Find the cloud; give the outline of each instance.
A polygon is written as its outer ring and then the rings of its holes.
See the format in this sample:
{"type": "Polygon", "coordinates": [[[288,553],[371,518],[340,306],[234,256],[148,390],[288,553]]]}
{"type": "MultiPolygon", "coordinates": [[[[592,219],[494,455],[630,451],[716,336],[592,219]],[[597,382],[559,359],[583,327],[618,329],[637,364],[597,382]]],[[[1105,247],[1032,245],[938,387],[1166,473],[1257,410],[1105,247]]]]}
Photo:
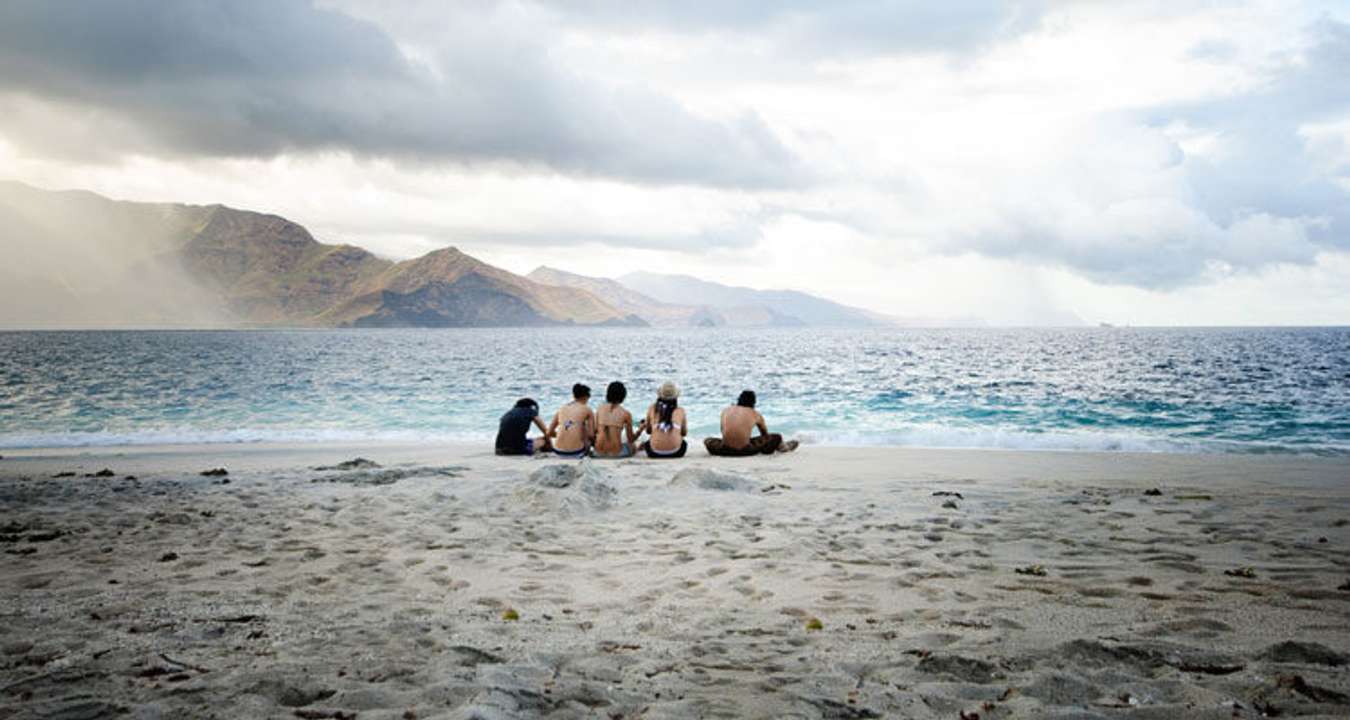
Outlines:
{"type": "Polygon", "coordinates": [[[0,4],[0,106],[10,111],[0,130],[27,146],[84,158],[123,154],[238,157],[267,157],[296,152],[337,151],[416,163],[511,164],[581,176],[610,177],[643,183],[749,187],[797,186],[808,180],[806,169],[754,112],[743,111],[721,119],[696,116],[671,97],[641,85],[614,85],[572,74],[553,62],[543,38],[502,36],[467,21],[456,38],[427,56],[410,55],[375,24],[295,0],[268,2],[114,0],[78,4],[19,0],[0,4]]]}
{"type": "MultiPolygon", "coordinates": [[[[1242,91],[1202,100],[1178,102],[1094,116],[1063,136],[1059,152],[1022,167],[1015,178],[997,173],[1001,186],[987,196],[979,221],[951,226],[936,247],[946,253],[975,251],[990,257],[1009,258],[1068,268],[1096,282],[1156,289],[1171,289],[1214,282],[1230,274],[1260,272],[1282,264],[1312,265],[1322,253],[1350,250],[1350,155],[1345,152],[1350,122],[1350,25],[1324,19],[1314,27],[1307,50],[1265,68],[1261,81],[1242,91]]],[[[1202,55],[1215,57],[1207,46],[1202,55]]]]}
{"type": "Polygon", "coordinates": [[[819,58],[828,57],[925,52],[949,53],[961,52],[1029,30],[1041,19],[1047,4],[1036,0],[1009,2],[1002,0],[951,0],[947,2],[929,2],[925,0],[836,0],[824,3],[808,0],[748,0],[740,3],[721,0],[657,0],[649,2],[626,2],[622,0],[540,0],[539,4],[563,15],[564,23],[690,34],[713,33],[751,36],[775,46],[780,54],[819,58]]]}

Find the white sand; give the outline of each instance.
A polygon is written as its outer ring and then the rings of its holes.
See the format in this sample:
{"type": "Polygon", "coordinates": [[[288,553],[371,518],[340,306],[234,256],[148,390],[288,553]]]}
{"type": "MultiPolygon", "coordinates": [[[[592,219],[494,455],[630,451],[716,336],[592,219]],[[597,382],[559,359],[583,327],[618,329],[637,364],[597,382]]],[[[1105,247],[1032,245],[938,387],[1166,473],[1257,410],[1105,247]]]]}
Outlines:
{"type": "Polygon", "coordinates": [[[1350,459],[806,448],[793,455],[762,458],[606,461],[499,458],[479,448],[213,446],[89,451],[5,452],[0,476],[0,718],[81,718],[126,711],[133,717],[831,717],[1022,717],[1247,718],[1274,709],[1288,715],[1350,716],[1350,585],[1350,459]],[[350,471],[312,470],[360,455],[383,467],[350,471]],[[228,467],[228,484],[198,472],[228,467]],[[1224,575],[1250,566],[1254,578],[1224,575]],[[81,477],[107,467],[112,478],[81,477]],[[1015,573],[1037,564],[1045,576],[1015,573]]]}

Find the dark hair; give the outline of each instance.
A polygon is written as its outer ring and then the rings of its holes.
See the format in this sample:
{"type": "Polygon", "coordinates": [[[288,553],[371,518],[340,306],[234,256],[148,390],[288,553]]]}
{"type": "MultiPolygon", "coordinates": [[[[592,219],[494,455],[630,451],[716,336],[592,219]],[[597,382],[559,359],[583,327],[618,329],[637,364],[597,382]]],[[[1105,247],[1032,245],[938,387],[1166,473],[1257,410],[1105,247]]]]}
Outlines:
{"type": "Polygon", "coordinates": [[[736,405],[749,408],[754,408],[756,404],[757,400],[755,392],[750,390],[745,390],[740,393],[736,405]]]}
{"type": "Polygon", "coordinates": [[[572,394],[574,399],[580,399],[584,397],[590,397],[591,393],[590,387],[584,384],[578,383],[572,387],[572,394]]]}
{"type": "Polygon", "coordinates": [[[606,391],[606,402],[613,404],[621,404],[626,398],[627,393],[625,385],[621,382],[615,381],[609,384],[606,391]]]}
{"type": "Polygon", "coordinates": [[[678,407],[678,401],[675,399],[658,399],[655,406],[658,414],[658,425],[672,424],[673,411],[678,407]]]}
{"type": "Polygon", "coordinates": [[[520,398],[515,404],[515,408],[529,408],[538,409],[538,403],[531,398],[520,398]]]}

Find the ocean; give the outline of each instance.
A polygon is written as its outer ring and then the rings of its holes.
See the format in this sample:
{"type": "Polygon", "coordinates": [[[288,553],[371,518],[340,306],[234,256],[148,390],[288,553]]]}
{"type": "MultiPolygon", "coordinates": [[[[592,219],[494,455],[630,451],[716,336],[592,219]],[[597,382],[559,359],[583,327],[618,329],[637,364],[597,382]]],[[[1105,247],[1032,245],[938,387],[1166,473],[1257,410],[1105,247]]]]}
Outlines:
{"type": "Polygon", "coordinates": [[[598,400],[611,379],[627,383],[630,409],[639,416],[665,379],[679,383],[694,437],[716,433],[719,411],[744,388],[755,389],[771,429],[798,437],[808,444],[1158,452],[1350,454],[1350,328],[1206,329],[1089,328],[1077,329],[547,329],[258,330],[254,331],[25,331],[0,333],[0,448],[222,442],[492,441],[498,417],[521,396],[536,397],[548,414],[568,399],[573,382],[589,383],[598,400]]]}

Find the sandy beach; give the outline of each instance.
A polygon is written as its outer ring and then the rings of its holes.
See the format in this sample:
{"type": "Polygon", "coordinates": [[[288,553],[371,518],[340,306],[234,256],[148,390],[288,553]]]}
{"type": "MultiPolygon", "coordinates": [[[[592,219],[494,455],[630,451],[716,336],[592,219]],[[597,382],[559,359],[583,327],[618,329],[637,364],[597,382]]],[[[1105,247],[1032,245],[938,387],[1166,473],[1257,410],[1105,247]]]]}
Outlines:
{"type": "Polygon", "coordinates": [[[499,458],[477,446],[224,446],[4,451],[0,479],[0,718],[188,717],[369,718],[1021,717],[1240,718],[1275,716],[1350,717],[1350,458],[806,448],[792,455],[731,460],[695,456],[679,462],[499,458]]]}

